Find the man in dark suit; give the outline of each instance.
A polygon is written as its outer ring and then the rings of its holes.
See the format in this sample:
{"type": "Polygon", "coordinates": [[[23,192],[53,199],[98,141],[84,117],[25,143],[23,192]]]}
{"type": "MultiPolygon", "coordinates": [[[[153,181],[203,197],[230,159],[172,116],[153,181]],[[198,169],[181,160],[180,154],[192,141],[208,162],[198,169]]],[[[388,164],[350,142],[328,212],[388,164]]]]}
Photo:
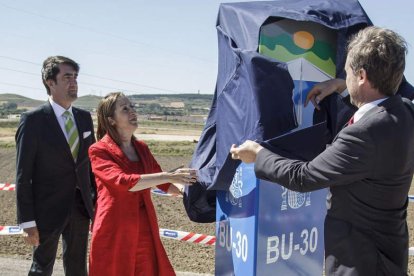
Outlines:
{"type": "Polygon", "coordinates": [[[238,147],[233,145],[231,149],[232,157],[247,162],[255,162],[255,170],[257,177],[275,182],[292,190],[303,192],[329,187],[331,195],[325,224],[325,265],[326,275],[406,275],[408,263],[408,232],[406,222],[407,197],[413,176],[414,164],[414,113],[410,102],[395,94],[401,82],[405,65],[406,43],[400,36],[392,31],[375,27],[369,27],[359,32],[348,45],[348,53],[345,68],[347,74],[346,83],[352,102],[358,109],[346,127],[342,129],[329,147],[309,163],[290,159],[271,152],[252,141],[247,141],[238,147]]]}
{"type": "Polygon", "coordinates": [[[69,58],[58,56],[46,58],[43,64],[42,75],[43,82],[49,96],[48,102],[34,110],[23,114],[16,135],[17,159],[16,191],[17,199],[17,216],[18,222],[26,234],[26,241],[33,246],[33,261],[28,275],[52,275],[60,235],[63,241],[63,262],[66,275],[80,276],[88,274],[86,265],[89,222],[93,218],[94,208],[95,183],[91,172],[88,151],[89,146],[95,142],[93,124],[90,113],[72,106],[72,102],[77,99],[77,79],[79,68],[78,64],[69,58]]]}

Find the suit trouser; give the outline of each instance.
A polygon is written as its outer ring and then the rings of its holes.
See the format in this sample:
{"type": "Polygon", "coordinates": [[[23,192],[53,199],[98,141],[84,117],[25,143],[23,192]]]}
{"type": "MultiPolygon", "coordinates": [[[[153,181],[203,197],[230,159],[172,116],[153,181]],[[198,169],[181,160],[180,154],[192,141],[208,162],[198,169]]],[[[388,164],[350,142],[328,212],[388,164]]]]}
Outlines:
{"type": "Polygon", "coordinates": [[[28,276],[48,276],[52,275],[53,267],[55,260],[60,236],[62,236],[63,266],[66,276],[87,276],[87,250],[89,230],[89,218],[87,215],[81,196],[80,191],[77,190],[75,200],[72,211],[63,228],[52,232],[46,232],[39,230],[40,242],[40,246],[34,247],[33,254],[33,260],[28,276]]]}

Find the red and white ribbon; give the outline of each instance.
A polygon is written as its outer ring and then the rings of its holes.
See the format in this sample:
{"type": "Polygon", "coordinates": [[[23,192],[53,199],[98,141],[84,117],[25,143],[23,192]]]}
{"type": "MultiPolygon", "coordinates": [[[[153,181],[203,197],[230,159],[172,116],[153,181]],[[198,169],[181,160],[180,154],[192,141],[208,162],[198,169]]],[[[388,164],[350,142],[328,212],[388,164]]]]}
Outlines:
{"type": "Polygon", "coordinates": [[[216,237],[207,235],[181,231],[166,229],[160,229],[160,236],[166,238],[184,241],[192,243],[201,244],[211,245],[215,245],[216,237]]]}
{"type": "MultiPolygon", "coordinates": [[[[163,191],[159,189],[153,189],[150,191],[154,194],[161,196],[173,197],[177,197],[181,198],[183,196],[177,196],[166,193],[163,191]]],[[[14,191],[15,189],[15,184],[7,183],[0,183],[0,192],[1,190],[14,191]]],[[[413,202],[414,204],[414,195],[409,195],[408,198],[409,198],[409,202],[413,202]]]]}
{"type": "Polygon", "coordinates": [[[0,191],[3,190],[10,191],[14,191],[15,189],[15,184],[5,183],[0,183],[0,191]]]}
{"type": "MultiPolygon", "coordinates": [[[[161,196],[173,197],[177,197],[182,198],[182,196],[180,195],[175,195],[169,194],[159,189],[155,188],[156,189],[151,189],[151,192],[154,194],[161,196]]],[[[4,190],[5,191],[14,191],[15,189],[15,184],[7,183],[0,183],[0,191],[4,190]]]]}
{"type": "MultiPolygon", "coordinates": [[[[215,245],[215,240],[216,240],[215,236],[211,236],[207,235],[181,231],[166,229],[159,229],[159,233],[161,237],[166,238],[184,241],[192,243],[200,244],[215,245]]],[[[18,226],[0,226],[0,235],[23,235],[23,230],[18,226]]]]}
{"type": "Polygon", "coordinates": [[[181,198],[184,196],[180,195],[175,195],[169,194],[159,189],[155,188],[156,189],[151,189],[151,191],[152,193],[157,195],[159,196],[174,197],[181,198]]]}
{"type": "Polygon", "coordinates": [[[23,230],[18,226],[0,226],[0,235],[19,235],[23,234],[23,230]]]}

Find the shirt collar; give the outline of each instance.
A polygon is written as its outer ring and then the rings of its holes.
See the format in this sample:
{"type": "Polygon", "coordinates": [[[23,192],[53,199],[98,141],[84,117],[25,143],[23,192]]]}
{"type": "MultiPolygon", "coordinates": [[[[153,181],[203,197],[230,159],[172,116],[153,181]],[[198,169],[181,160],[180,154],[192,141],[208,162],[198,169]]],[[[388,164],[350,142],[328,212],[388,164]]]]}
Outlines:
{"type": "Polygon", "coordinates": [[[62,115],[65,111],[69,111],[73,117],[72,106],[72,104],[67,110],[55,102],[53,101],[51,97],[48,98],[50,99],[48,99],[56,116],[57,117],[61,117],[62,115]]]}
{"type": "Polygon", "coordinates": [[[354,123],[361,119],[368,111],[377,106],[382,102],[387,99],[389,98],[387,97],[385,97],[365,104],[362,106],[355,112],[354,117],[354,123]]]}

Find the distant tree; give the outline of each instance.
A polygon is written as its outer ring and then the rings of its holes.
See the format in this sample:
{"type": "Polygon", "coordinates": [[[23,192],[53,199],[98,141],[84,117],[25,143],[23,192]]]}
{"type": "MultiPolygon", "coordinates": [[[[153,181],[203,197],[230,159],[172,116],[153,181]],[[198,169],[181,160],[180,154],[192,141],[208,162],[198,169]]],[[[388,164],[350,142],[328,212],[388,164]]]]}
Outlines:
{"type": "Polygon", "coordinates": [[[6,104],[5,102],[6,108],[4,108],[10,111],[16,110],[18,105],[16,104],[18,103],[11,102],[7,102],[6,104]]]}

